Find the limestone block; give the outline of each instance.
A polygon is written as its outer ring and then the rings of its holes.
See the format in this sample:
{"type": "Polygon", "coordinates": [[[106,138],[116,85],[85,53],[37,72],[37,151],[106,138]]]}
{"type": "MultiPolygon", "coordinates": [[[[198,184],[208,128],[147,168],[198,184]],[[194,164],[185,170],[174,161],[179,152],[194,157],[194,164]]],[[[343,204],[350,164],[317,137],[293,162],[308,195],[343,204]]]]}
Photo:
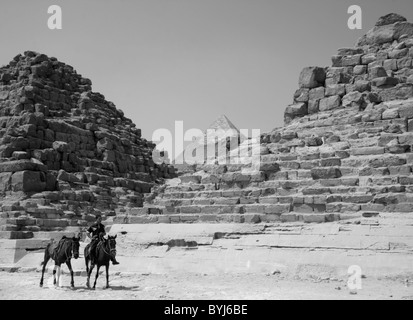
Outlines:
{"type": "Polygon", "coordinates": [[[46,175],[44,172],[34,171],[20,171],[13,174],[12,179],[12,187],[13,191],[34,192],[43,192],[46,188],[46,175]]]}
{"type": "Polygon", "coordinates": [[[325,88],[323,87],[319,87],[317,88],[311,89],[309,92],[309,100],[319,100],[324,98],[325,96],[325,88]]]}
{"type": "Polygon", "coordinates": [[[311,169],[312,178],[315,180],[322,179],[330,179],[339,178],[341,177],[341,173],[339,169],[330,167],[331,168],[315,168],[311,169]]]}
{"type": "Polygon", "coordinates": [[[338,96],[333,96],[326,98],[320,100],[319,105],[319,109],[320,111],[324,111],[336,109],[340,107],[341,103],[341,97],[337,95],[338,96]]]}
{"type": "Polygon", "coordinates": [[[299,78],[299,84],[300,88],[315,88],[319,86],[323,86],[326,78],[326,73],[324,68],[316,67],[305,67],[301,72],[299,78]]]}
{"type": "MultiPolygon", "coordinates": [[[[325,90],[325,96],[327,97],[339,95],[340,96],[344,96],[346,92],[346,89],[345,84],[331,84],[333,85],[328,85],[325,90]]],[[[310,107],[309,108],[310,110],[310,107]]]]}

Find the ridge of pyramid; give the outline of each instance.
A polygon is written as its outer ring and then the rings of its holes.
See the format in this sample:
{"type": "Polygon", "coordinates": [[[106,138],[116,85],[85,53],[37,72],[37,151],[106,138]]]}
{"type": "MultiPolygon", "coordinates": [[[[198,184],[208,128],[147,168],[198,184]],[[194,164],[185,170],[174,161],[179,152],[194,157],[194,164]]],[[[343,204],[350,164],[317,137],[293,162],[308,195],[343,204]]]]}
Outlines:
{"type": "Polygon", "coordinates": [[[239,133],[239,129],[230,121],[226,115],[222,114],[222,115],[212,122],[208,129],[213,129],[217,130],[221,129],[225,131],[226,130],[235,130],[239,133]]]}

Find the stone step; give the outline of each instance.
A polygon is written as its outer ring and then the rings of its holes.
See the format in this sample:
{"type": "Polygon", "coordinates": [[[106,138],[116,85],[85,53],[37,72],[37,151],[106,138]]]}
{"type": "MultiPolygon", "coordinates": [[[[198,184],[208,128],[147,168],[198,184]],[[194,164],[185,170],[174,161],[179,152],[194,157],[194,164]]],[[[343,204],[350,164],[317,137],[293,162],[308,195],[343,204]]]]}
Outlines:
{"type": "Polygon", "coordinates": [[[80,232],[81,238],[84,239],[85,235],[83,231],[83,228],[79,227],[69,227],[62,231],[45,231],[33,232],[33,238],[36,239],[53,239],[57,240],[62,238],[64,236],[71,238],[70,237],[78,236],[80,232]]]}
{"type": "Polygon", "coordinates": [[[267,188],[256,188],[232,190],[200,191],[196,191],[167,193],[157,196],[156,201],[161,204],[165,201],[180,201],[187,202],[193,199],[200,199],[205,200],[217,198],[240,198],[266,196],[302,196],[315,195],[313,196],[348,193],[361,193],[365,194],[372,193],[404,193],[411,190],[413,183],[413,177],[401,176],[403,177],[391,176],[383,177],[348,178],[336,179],[330,179],[318,180],[318,187],[316,182],[311,186],[306,186],[300,189],[290,187],[297,187],[301,184],[297,181],[279,181],[276,183],[266,184],[267,188]]]}
{"type": "MultiPolygon", "coordinates": [[[[287,189],[307,187],[319,184],[323,186],[347,186],[368,185],[372,186],[391,185],[413,185],[413,176],[411,176],[411,167],[406,165],[401,166],[379,167],[378,168],[364,167],[360,169],[355,167],[344,167],[328,169],[324,169],[316,168],[312,170],[312,179],[308,177],[309,171],[304,179],[298,170],[287,172],[280,171],[273,175],[271,180],[260,182],[250,183],[244,188],[238,188],[238,190],[247,190],[261,188],[280,188],[287,189]]],[[[183,194],[202,193],[212,193],[234,189],[235,185],[219,184],[189,184],[176,187],[167,187],[164,194],[174,194],[179,193],[183,194]]]]}
{"type": "Polygon", "coordinates": [[[0,231],[0,239],[29,239],[33,238],[33,232],[29,231],[0,231]]]}
{"type": "MultiPolygon", "coordinates": [[[[340,220],[340,213],[310,213],[294,212],[294,211],[278,215],[261,213],[245,213],[241,214],[237,213],[218,214],[184,214],[152,215],[141,215],[135,216],[119,215],[115,217],[113,222],[116,224],[132,224],[167,223],[209,223],[213,222],[218,223],[253,223],[290,222],[294,222],[319,223],[336,221],[340,220]]],[[[348,213],[344,218],[355,218],[363,216],[360,214],[348,213]]]]}

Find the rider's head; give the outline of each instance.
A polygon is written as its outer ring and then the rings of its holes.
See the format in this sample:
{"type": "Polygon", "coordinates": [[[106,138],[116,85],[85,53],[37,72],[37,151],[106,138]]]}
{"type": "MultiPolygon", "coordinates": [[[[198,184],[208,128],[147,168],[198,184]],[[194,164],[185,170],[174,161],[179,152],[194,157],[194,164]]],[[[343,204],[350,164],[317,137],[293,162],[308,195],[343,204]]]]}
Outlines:
{"type": "Polygon", "coordinates": [[[96,221],[97,223],[101,223],[102,222],[102,218],[101,215],[96,215],[96,221]]]}

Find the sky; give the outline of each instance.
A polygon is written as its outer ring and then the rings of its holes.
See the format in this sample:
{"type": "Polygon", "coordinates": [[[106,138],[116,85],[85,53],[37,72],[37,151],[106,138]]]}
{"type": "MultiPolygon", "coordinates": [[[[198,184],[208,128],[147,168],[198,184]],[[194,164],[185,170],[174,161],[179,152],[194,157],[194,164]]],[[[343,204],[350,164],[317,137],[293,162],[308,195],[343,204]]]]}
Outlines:
{"type": "Polygon", "coordinates": [[[164,127],[174,133],[175,121],[184,121],[184,131],[192,128],[205,129],[223,113],[240,129],[261,129],[262,133],[283,125],[284,110],[292,101],[293,94],[298,87],[298,75],[305,66],[329,66],[338,48],[353,46],[358,38],[372,28],[380,16],[393,12],[401,14],[413,23],[413,0],[276,0],[48,0],[1,0],[0,9],[0,65],[6,65],[19,53],[29,50],[40,52],[73,66],[79,74],[92,80],[94,92],[100,92],[140,128],[144,137],[151,141],[153,131],[164,127]],[[50,30],[47,25],[48,9],[52,4],[62,7],[63,30],[50,30]],[[350,5],[359,5],[362,9],[362,30],[350,30],[346,24],[350,16],[347,12],[350,5]]]}

